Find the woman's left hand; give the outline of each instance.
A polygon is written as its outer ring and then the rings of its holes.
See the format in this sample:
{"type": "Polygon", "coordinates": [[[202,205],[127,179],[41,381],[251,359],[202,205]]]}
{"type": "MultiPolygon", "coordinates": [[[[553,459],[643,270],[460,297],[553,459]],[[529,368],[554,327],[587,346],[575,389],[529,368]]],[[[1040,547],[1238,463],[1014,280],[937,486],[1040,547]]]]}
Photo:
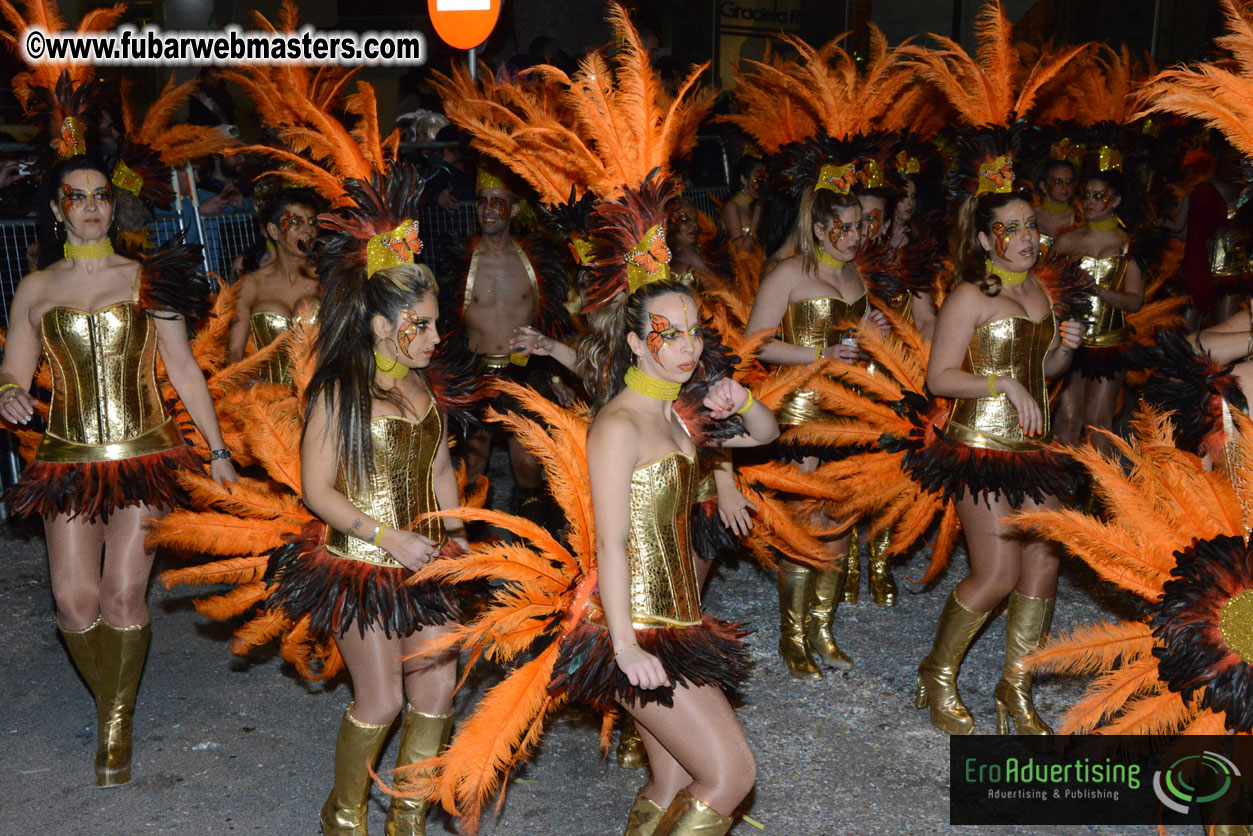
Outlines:
{"type": "Polygon", "coordinates": [[[722,420],[736,414],[748,400],[749,394],[748,390],[729,376],[720,380],[712,386],[702,404],[710,411],[713,418],[717,420],[722,420]]]}
{"type": "Polygon", "coordinates": [[[756,506],[745,497],[739,490],[727,491],[726,497],[720,492],[718,498],[718,511],[723,524],[737,536],[746,536],[752,529],[754,524],[752,516],[752,512],[756,510],[756,506]]]}
{"type": "Polygon", "coordinates": [[[222,485],[226,482],[238,482],[238,477],[231,461],[227,459],[217,459],[210,462],[210,474],[212,479],[220,485],[222,485]]]}
{"type": "Polygon", "coordinates": [[[1061,345],[1066,348],[1073,351],[1081,345],[1085,329],[1083,323],[1078,320],[1071,319],[1063,322],[1060,328],[1061,338],[1061,345]]]}

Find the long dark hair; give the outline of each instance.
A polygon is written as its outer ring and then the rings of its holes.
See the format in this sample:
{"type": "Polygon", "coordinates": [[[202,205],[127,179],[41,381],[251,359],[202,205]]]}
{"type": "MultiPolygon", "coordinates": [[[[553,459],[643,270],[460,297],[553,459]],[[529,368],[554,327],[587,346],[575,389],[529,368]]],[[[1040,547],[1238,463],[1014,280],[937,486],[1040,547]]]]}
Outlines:
{"type": "Polygon", "coordinates": [[[578,371],[586,391],[592,395],[598,407],[603,406],[621,391],[626,370],[632,363],[633,355],[627,342],[627,334],[634,333],[643,341],[651,330],[651,322],[647,310],[647,304],[654,299],[670,294],[681,294],[691,298],[695,312],[698,308],[693,291],[680,281],[671,279],[642,285],[634,293],[622,295],[586,314],[588,329],[580,340],[578,347],[578,371]]]}
{"type": "Polygon", "coordinates": [[[975,283],[986,296],[995,297],[1001,290],[1001,279],[986,270],[987,255],[978,240],[978,233],[992,234],[991,228],[996,211],[1016,201],[1027,202],[1016,193],[982,192],[971,196],[962,204],[958,217],[958,226],[953,255],[957,271],[958,280],[975,283]]]}
{"type": "Polygon", "coordinates": [[[333,433],[341,471],[351,485],[358,487],[367,485],[374,453],[369,427],[374,399],[386,400],[402,409],[398,396],[380,389],[375,382],[375,361],[371,348],[375,341],[372,325],[374,315],[380,315],[390,322],[396,322],[402,308],[413,304],[427,294],[437,295],[436,281],[426,265],[403,264],[396,267],[380,270],[367,279],[362,271],[341,270],[324,275],[324,289],[319,315],[319,329],[315,344],[316,363],[306,394],[306,427],[313,407],[322,401],[332,417],[333,433]]]}
{"type": "MultiPolygon", "coordinates": [[[[60,189],[66,176],[76,171],[97,171],[109,182],[110,178],[109,169],[97,159],[88,155],[77,155],[62,160],[50,168],[44,176],[37,193],[36,206],[36,230],[38,245],[36,268],[41,270],[58,261],[63,259],[63,247],[66,240],[66,233],[62,225],[58,235],[58,226],[50,205],[60,200],[60,189]]],[[[114,231],[111,224],[110,235],[114,231]]]]}

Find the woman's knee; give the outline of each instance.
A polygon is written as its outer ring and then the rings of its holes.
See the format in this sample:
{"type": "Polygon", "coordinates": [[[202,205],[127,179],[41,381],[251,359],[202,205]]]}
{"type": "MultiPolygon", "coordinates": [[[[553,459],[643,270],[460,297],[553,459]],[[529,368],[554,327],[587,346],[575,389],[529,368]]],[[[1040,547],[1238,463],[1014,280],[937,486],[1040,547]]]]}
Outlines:
{"type": "Polygon", "coordinates": [[[404,707],[404,698],[399,688],[394,691],[389,690],[385,693],[366,693],[358,692],[355,696],[351,712],[353,718],[362,723],[373,725],[383,725],[391,723],[400,714],[404,707]]]}
{"type": "Polygon", "coordinates": [[[54,597],[58,623],[64,629],[72,631],[83,630],[90,626],[102,612],[98,592],[94,587],[75,587],[70,589],[54,590],[54,597]]]}

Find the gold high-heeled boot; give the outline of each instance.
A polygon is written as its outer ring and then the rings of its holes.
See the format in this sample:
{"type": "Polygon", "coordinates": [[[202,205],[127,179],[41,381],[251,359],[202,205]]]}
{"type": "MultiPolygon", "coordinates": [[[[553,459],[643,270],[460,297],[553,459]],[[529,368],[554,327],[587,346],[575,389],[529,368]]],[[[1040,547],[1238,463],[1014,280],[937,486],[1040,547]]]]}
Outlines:
{"type": "MultiPolygon", "coordinates": [[[[453,715],[431,715],[420,712],[407,705],[404,715],[396,767],[419,763],[439,754],[448,741],[453,723],[453,715]]],[[[425,821],[431,802],[427,800],[392,796],[385,824],[385,836],[426,836],[425,821]]],[[[394,789],[402,792],[414,783],[416,777],[398,773],[394,781],[394,789]]]]}
{"type": "Polygon", "coordinates": [[[733,824],[733,819],[718,813],[706,804],[693,797],[686,788],[678,793],[661,818],[651,836],[725,836],[733,824]]]}
{"type": "Polygon", "coordinates": [[[88,627],[77,631],[68,630],[58,623],[58,629],[66,644],[70,657],[87,684],[95,701],[100,702],[100,679],[98,670],[100,650],[100,639],[103,633],[101,617],[97,616],[96,620],[88,627]]]}
{"type": "Polygon", "coordinates": [[[622,723],[616,755],[617,764],[622,768],[637,769],[647,766],[647,756],[644,746],[633,719],[627,715],[622,723]]]}
{"type": "Polygon", "coordinates": [[[973,732],[974,721],[961,699],[957,689],[956,682],[961,663],[980,628],[986,623],[991,613],[976,613],[964,607],[953,592],[949,597],[942,612],[931,652],[920,665],[915,704],[917,708],[930,708],[930,720],[935,727],[950,734],[966,735],[973,732]]]}
{"type": "Polygon", "coordinates": [[[896,605],[898,590],[886,554],[891,541],[891,530],[885,530],[876,535],[868,538],[868,561],[870,573],[868,583],[875,604],[881,606],[892,606],[896,605]]]}
{"type": "Polygon", "coordinates": [[[1030,597],[1014,591],[1009,598],[1006,620],[1005,657],[1002,676],[993,693],[997,712],[997,734],[1009,734],[1009,721],[1012,717],[1018,735],[1050,735],[1054,732],[1039,716],[1034,707],[1031,690],[1035,675],[1021,667],[1020,661],[1025,655],[1039,647],[1050,626],[1055,599],[1030,597]]]}
{"type": "Polygon", "coordinates": [[[779,572],[780,637],[779,652],[793,678],[813,680],[822,679],[822,673],[811,658],[806,635],[807,605],[812,593],[815,571],[803,567],[781,566],[779,572]]]}
{"type": "Polygon", "coordinates": [[[851,536],[848,556],[842,561],[844,569],[845,580],[842,592],[843,603],[856,605],[859,600],[860,574],[860,532],[855,525],[851,530],[851,536]]]}
{"type": "Polygon", "coordinates": [[[629,813],[628,822],[624,836],[653,836],[656,828],[665,811],[662,807],[646,797],[641,789],[637,795],[629,813]]]}
{"type": "Polygon", "coordinates": [[[813,593],[810,599],[806,629],[806,638],[813,656],[821,663],[840,670],[850,670],[854,663],[838,646],[833,636],[833,619],[846,581],[843,573],[837,570],[814,571],[813,593]]]}
{"type": "Polygon", "coordinates": [[[376,764],[391,724],[376,725],[363,723],[352,717],[351,706],[346,710],[338,733],[335,752],[334,785],[320,813],[321,836],[367,836],[367,809],[370,787],[369,769],[376,764]]]}
{"type": "Polygon", "coordinates": [[[151,637],[151,623],[117,628],[102,619],[98,640],[97,672],[99,691],[97,703],[98,745],[95,765],[98,787],[118,786],[130,782],[132,753],[132,721],[137,693],[151,637]]]}

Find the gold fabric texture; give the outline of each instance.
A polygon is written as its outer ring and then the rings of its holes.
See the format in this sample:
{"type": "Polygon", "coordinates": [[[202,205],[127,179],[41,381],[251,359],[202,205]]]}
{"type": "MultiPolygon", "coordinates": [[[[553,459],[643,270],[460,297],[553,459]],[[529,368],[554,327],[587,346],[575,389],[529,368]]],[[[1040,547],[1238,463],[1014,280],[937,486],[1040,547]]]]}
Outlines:
{"type": "MultiPolygon", "coordinates": [[[[428,520],[415,525],[414,520],[423,514],[439,510],[432,477],[434,460],[442,434],[442,420],[433,402],[420,422],[396,416],[374,417],[370,425],[374,456],[369,485],[355,491],[341,473],[335,487],[358,508],[387,527],[419,533],[441,544],[446,537],[442,520],[428,520]]],[[[328,529],[326,544],[327,550],[339,556],[393,568],[401,566],[388,552],[367,542],[374,532],[372,527],[359,533],[364,539],[333,529],[328,529]]]]}
{"type": "Polygon", "coordinates": [[[156,379],[157,342],[155,325],[135,301],[126,301],[89,313],[69,307],[54,307],[42,316],[41,338],[52,375],[52,394],[47,432],[35,457],[39,461],[66,462],[108,461],[165,451],[185,443],[164,409],[156,379]]]}
{"type": "Polygon", "coordinates": [[[1229,649],[1247,664],[1253,664],[1253,590],[1246,589],[1231,598],[1221,608],[1219,614],[1219,624],[1221,636],[1229,649]]]}
{"type": "Polygon", "coordinates": [[[1249,264],[1244,232],[1234,229],[1224,229],[1218,231],[1208,243],[1210,264],[1212,273],[1217,276],[1237,276],[1249,271],[1249,264]]]}
{"type": "Polygon", "coordinates": [[[1056,333],[1055,315],[1051,311],[1038,322],[1022,316],[1005,317],[986,323],[975,330],[961,369],[984,379],[990,373],[1002,378],[1012,378],[1025,386],[1041,409],[1044,419],[1044,433],[1031,440],[1023,435],[1017,411],[1006,396],[955,399],[945,433],[967,445],[988,449],[1015,451],[1036,449],[1052,436],[1047,386],[1043,370],[1043,359],[1056,333]]]}
{"type": "MultiPolygon", "coordinates": [[[[814,348],[823,348],[838,344],[867,313],[867,296],[863,294],[851,303],[835,297],[817,297],[796,302],[787,308],[780,325],[780,339],[787,343],[814,348]]],[[[784,425],[795,425],[823,417],[816,391],[801,388],[783,400],[776,414],[777,422],[784,425]]]]}
{"type": "MultiPolygon", "coordinates": [[[[255,348],[259,351],[286,333],[292,325],[291,319],[276,312],[262,311],[253,313],[250,318],[250,329],[255,348]]],[[[262,381],[269,383],[292,383],[291,365],[286,353],[280,351],[270,357],[259,373],[262,381]]]]}
{"type": "MultiPolygon", "coordinates": [[[[1107,304],[1094,295],[1090,297],[1092,307],[1088,317],[1090,323],[1085,332],[1083,344],[1090,346],[1105,346],[1122,344],[1130,338],[1122,311],[1107,304]]],[[[1104,289],[1117,292],[1122,290],[1127,264],[1127,257],[1121,254],[1102,258],[1086,256],[1080,260],[1080,267],[1089,274],[1098,286],[1104,289]]]]}
{"type": "Polygon", "coordinates": [[[627,544],[627,552],[632,620],[636,628],[664,626],[692,626],[701,623],[700,592],[689,540],[689,522],[698,464],[688,455],[675,451],[633,471],[630,492],[630,527],[627,544]]]}

